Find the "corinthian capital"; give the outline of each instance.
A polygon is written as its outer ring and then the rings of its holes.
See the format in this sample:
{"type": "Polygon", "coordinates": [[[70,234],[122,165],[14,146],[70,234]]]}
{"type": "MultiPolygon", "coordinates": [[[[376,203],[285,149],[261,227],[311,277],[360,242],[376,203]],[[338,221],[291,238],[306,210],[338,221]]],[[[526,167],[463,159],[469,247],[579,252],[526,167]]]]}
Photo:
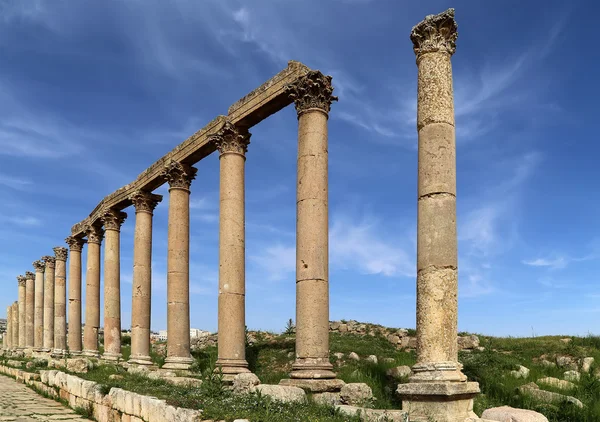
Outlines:
{"type": "Polygon", "coordinates": [[[133,202],[136,212],[144,212],[152,214],[154,210],[158,203],[162,201],[162,195],[153,194],[149,192],[141,190],[137,190],[131,195],[130,200],[133,202]]]}
{"type": "Polygon", "coordinates": [[[214,143],[221,154],[230,153],[236,153],[244,156],[247,151],[250,140],[251,134],[246,130],[239,129],[228,120],[221,129],[210,137],[210,140],[214,143]]]}
{"type": "Polygon", "coordinates": [[[86,243],[86,240],[82,238],[70,236],[65,239],[65,241],[69,246],[71,250],[72,251],[76,251],[81,252],[84,244],[86,243]]]}
{"type": "Polygon", "coordinates": [[[323,75],[320,71],[311,71],[301,77],[295,82],[287,86],[286,90],[290,98],[294,101],[298,115],[307,110],[313,108],[320,109],[329,114],[331,103],[339,99],[332,95],[334,89],[331,83],[332,77],[327,75],[323,75]]]}
{"type": "Polygon", "coordinates": [[[457,24],[454,18],[454,9],[451,8],[437,15],[429,15],[421,22],[412,28],[410,38],[413,43],[413,48],[418,60],[422,54],[426,53],[439,51],[448,53],[449,55],[453,55],[456,49],[456,40],[458,36],[457,28],[457,24]]]}
{"type": "Polygon", "coordinates": [[[36,272],[42,272],[42,274],[45,270],[45,265],[44,261],[40,260],[36,260],[32,264],[36,272]]]}
{"type": "Polygon", "coordinates": [[[169,184],[170,188],[176,188],[189,190],[192,180],[194,181],[197,169],[188,165],[176,161],[172,161],[167,164],[162,172],[162,175],[169,184]]]}
{"type": "Polygon", "coordinates": [[[85,230],[87,237],[87,242],[90,243],[101,244],[102,240],[104,236],[104,231],[102,227],[98,225],[92,224],[87,226],[85,230]]]}
{"type": "Polygon", "coordinates": [[[56,260],[66,261],[68,256],[68,248],[58,246],[53,248],[53,250],[55,254],[56,260]]]}
{"type": "Polygon", "coordinates": [[[120,231],[121,226],[124,222],[127,216],[127,213],[111,208],[105,211],[100,218],[104,226],[104,230],[111,230],[120,231]]]}
{"type": "Polygon", "coordinates": [[[29,271],[25,272],[25,279],[28,280],[34,280],[35,278],[35,274],[32,272],[29,271]]]}
{"type": "Polygon", "coordinates": [[[46,268],[46,269],[55,267],[55,262],[56,258],[52,256],[43,256],[42,259],[44,261],[46,268]]]}
{"type": "Polygon", "coordinates": [[[22,275],[18,275],[20,276],[17,276],[18,285],[21,286],[25,286],[26,281],[26,277],[22,275]]]}

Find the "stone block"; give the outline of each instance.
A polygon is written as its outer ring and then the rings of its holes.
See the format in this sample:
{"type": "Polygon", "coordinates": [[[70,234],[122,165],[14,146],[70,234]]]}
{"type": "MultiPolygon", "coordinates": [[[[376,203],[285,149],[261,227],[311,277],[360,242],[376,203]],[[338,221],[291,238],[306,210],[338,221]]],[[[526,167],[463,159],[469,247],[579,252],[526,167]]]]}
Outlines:
{"type": "Polygon", "coordinates": [[[339,379],[282,379],[279,385],[286,386],[292,386],[300,388],[307,392],[313,393],[328,392],[339,392],[345,383],[345,382],[339,379]]]}
{"type": "Polygon", "coordinates": [[[403,365],[402,366],[398,366],[393,368],[391,368],[386,371],[386,375],[392,378],[399,380],[405,378],[407,378],[411,373],[411,369],[409,366],[403,365]]]}
{"type": "Polygon", "coordinates": [[[548,419],[543,415],[537,412],[529,410],[514,408],[507,406],[500,407],[492,408],[485,410],[482,414],[482,418],[492,421],[505,422],[548,422],[548,419]]]}
{"type": "Polygon", "coordinates": [[[254,391],[256,386],[260,384],[260,380],[255,374],[251,373],[240,373],[235,376],[233,380],[233,390],[234,394],[246,394],[254,391]]]}
{"type": "Polygon", "coordinates": [[[340,392],[340,396],[342,404],[363,406],[367,404],[373,400],[373,394],[371,388],[367,384],[363,383],[348,383],[343,386],[340,392]]]}
{"type": "Polygon", "coordinates": [[[303,389],[296,387],[292,386],[276,385],[258,385],[256,389],[261,395],[267,396],[274,400],[280,401],[285,403],[302,402],[306,401],[306,394],[303,389]]]}

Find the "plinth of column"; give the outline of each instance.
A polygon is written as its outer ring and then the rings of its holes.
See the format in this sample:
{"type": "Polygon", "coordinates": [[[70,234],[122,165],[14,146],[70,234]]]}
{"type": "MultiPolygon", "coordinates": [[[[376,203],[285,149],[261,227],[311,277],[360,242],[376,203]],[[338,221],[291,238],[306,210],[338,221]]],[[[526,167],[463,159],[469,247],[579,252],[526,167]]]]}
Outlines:
{"type": "Polygon", "coordinates": [[[35,317],[35,274],[29,271],[25,273],[26,285],[26,326],[25,347],[29,349],[34,348],[34,343],[35,331],[34,327],[35,317]]]}
{"type": "Polygon", "coordinates": [[[55,284],[54,307],[54,348],[52,352],[53,356],[58,357],[64,355],[67,349],[66,336],[66,263],[68,255],[68,250],[64,247],[53,247],[56,261],[55,266],[55,284]]]}
{"type": "Polygon", "coordinates": [[[81,303],[82,279],[82,250],[86,240],[82,238],[73,237],[69,237],[64,240],[68,244],[70,251],[69,267],[68,298],[68,350],[71,355],[80,355],[82,352],[82,307],[81,303]]]}
{"type": "Polygon", "coordinates": [[[247,130],[237,128],[227,121],[223,128],[211,137],[220,153],[220,205],[219,234],[219,281],[218,304],[218,353],[217,368],[224,376],[225,381],[232,381],[236,374],[250,372],[245,356],[245,167],[245,156],[250,139],[250,135],[247,130]]]}
{"type": "Polygon", "coordinates": [[[41,259],[45,262],[44,281],[44,327],[43,350],[45,352],[51,352],[54,347],[54,310],[55,288],[55,257],[51,256],[45,256],[41,259]]]}
{"type": "Polygon", "coordinates": [[[43,351],[44,314],[44,278],[45,264],[41,259],[33,263],[35,271],[35,300],[34,331],[34,351],[40,352],[43,351]]]}
{"type": "Polygon", "coordinates": [[[86,276],[86,298],[85,321],[83,355],[90,357],[99,357],[98,337],[100,322],[100,278],[101,244],[104,234],[102,227],[97,224],[92,224],[86,228],[88,248],[86,276]]]}
{"type": "Polygon", "coordinates": [[[17,276],[18,284],[18,308],[19,320],[18,324],[19,328],[18,344],[18,348],[22,350],[26,347],[26,285],[26,277],[22,275],[17,276]]]}
{"type": "Polygon", "coordinates": [[[153,212],[158,203],[162,200],[162,196],[145,191],[136,191],[130,198],[135,208],[136,215],[134,239],[132,308],[131,341],[131,354],[128,363],[147,366],[153,364],[150,354],[151,306],[152,247],[152,230],[153,212]]]}
{"type": "Polygon", "coordinates": [[[193,362],[190,352],[189,286],[189,207],[190,185],[198,170],[180,162],[171,162],[166,165],[162,175],[169,184],[168,250],[167,266],[167,356],[163,368],[172,369],[187,370],[193,362]]]}
{"type": "Polygon", "coordinates": [[[455,43],[458,34],[453,8],[440,14],[428,16],[412,29],[411,36],[418,66],[418,101],[417,122],[419,151],[418,156],[418,217],[417,240],[417,362],[412,368],[409,384],[399,384],[397,392],[401,395],[404,409],[409,410],[411,421],[427,421],[454,422],[477,416],[472,411],[473,398],[479,391],[478,384],[467,380],[458,361],[457,333],[458,287],[456,219],[456,162],[455,131],[451,57],[455,51],[455,43]]]}
{"type": "Polygon", "coordinates": [[[104,352],[102,356],[103,360],[117,361],[122,358],[121,349],[121,333],[120,280],[120,228],[128,214],[114,209],[109,209],[102,215],[101,220],[104,225],[105,235],[104,278],[104,352]]]}

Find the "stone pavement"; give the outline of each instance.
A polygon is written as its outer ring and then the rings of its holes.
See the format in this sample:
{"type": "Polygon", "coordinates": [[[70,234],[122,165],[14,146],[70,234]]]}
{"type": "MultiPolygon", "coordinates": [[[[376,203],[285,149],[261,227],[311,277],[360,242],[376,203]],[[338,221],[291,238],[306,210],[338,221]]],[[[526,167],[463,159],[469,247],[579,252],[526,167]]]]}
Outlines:
{"type": "Polygon", "coordinates": [[[18,383],[13,379],[0,374],[0,421],[15,421],[22,422],[37,421],[84,421],[86,419],[76,414],[74,411],[51,399],[44,398],[23,384],[18,383]]]}

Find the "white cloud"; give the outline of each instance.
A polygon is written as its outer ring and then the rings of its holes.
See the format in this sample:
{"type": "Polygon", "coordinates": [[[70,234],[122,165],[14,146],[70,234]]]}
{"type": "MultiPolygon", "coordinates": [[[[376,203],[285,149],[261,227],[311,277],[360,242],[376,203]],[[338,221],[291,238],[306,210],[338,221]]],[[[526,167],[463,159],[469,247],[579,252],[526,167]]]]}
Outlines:
{"type": "Polygon", "coordinates": [[[570,257],[566,255],[562,255],[556,256],[552,258],[548,257],[544,258],[539,258],[520,261],[525,265],[536,267],[546,267],[553,270],[558,269],[563,269],[567,267],[570,263],[575,262],[583,262],[598,258],[595,254],[591,254],[581,257],[570,257]]]}
{"type": "Polygon", "coordinates": [[[265,248],[260,254],[252,255],[249,256],[249,260],[254,263],[266,273],[268,279],[272,281],[279,281],[295,271],[296,263],[296,255],[295,246],[290,246],[277,243],[276,244],[265,248]]]}

